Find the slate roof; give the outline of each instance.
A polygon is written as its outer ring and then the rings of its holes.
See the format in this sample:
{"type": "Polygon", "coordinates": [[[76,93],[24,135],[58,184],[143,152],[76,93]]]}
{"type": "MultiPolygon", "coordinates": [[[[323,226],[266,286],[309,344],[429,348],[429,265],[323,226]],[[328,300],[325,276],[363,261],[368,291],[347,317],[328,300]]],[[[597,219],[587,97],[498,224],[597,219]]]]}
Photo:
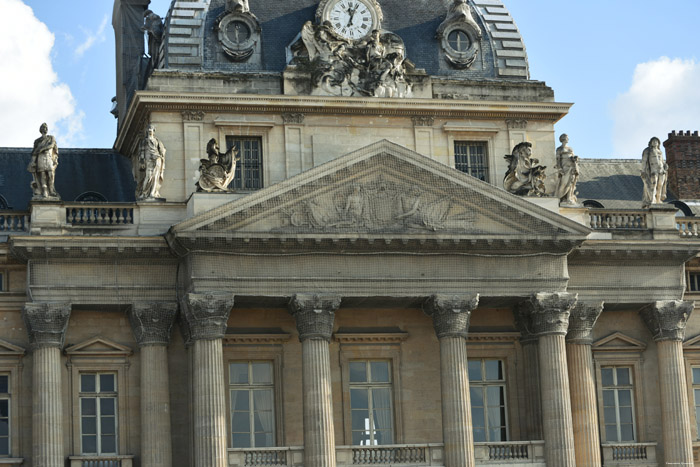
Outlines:
{"type": "MultiPolygon", "coordinates": [[[[67,149],[59,148],[59,164],[56,170],[55,188],[64,201],[72,201],[84,193],[95,192],[102,195],[110,202],[131,202],[135,201],[134,184],[130,161],[121,155],[110,149],[67,149]]],[[[0,148],[0,194],[6,201],[10,210],[27,211],[32,193],[30,186],[33,177],[27,170],[31,155],[31,148],[6,148],[0,148]]]]}
{"type": "Polygon", "coordinates": [[[641,159],[580,159],[579,163],[580,173],[577,189],[579,203],[588,200],[596,200],[606,208],[615,209],[642,209],[643,183],[640,176],[641,170],[641,159]]]}

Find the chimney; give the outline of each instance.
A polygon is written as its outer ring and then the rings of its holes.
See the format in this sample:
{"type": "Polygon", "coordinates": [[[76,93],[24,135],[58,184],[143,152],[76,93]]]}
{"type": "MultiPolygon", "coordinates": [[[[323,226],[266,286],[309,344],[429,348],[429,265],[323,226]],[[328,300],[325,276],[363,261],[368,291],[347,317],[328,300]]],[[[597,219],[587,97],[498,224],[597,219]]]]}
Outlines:
{"type": "Polygon", "coordinates": [[[673,131],[668,135],[668,139],[663,143],[666,151],[666,160],[669,166],[668,177],[668,183],[670,191],[679,199],[700,199],[700,137],[698,131],[690,132],[692,131],[673,131]]]}

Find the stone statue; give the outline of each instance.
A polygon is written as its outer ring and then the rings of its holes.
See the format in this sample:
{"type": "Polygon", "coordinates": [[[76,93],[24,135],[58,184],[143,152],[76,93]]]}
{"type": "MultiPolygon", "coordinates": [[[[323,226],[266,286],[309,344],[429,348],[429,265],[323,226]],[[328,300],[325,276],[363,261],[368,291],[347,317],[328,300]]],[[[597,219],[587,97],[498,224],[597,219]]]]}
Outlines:
{"type": "Polygon", "coordinates": [[[563,204],[577,204],[576,190],[576,186],[579,176],[578,156],[575,155],[573,149],[568,144],[569,140],[568,135],[562,134],[560,137],[561,146],[556,149],[556,167],[558,174],[558,182],[556,190],[556,195],[563,204]]]}
{"type": "Polygon", "coordinates": [[[237,148],[233,147],[224,154],[219,152],[219,146],[216,139],[212,138],[207,145],[207,151],[208,159],[200,159],[200,178],[196,185],[198,192],[225,192],[229,191],[228,187],[235,175],[236,164],[240,159],[237,148]]]}
{"type": "Polygon", "coordinates": [[[54,136],[48,134],[48,127],[46,123],[42,123],[39,130],[42,136],[35,140],[30,163],[27,169],[32,175],[33,179],[31,185],[33,192],[33,200],[60,200],[60,196],[55,189],[55,173],[58,163],[58,147],[54,136]]]}
{"type": "Polygon", "coordinates": [[[162,18],[149,9],[144,12],[144,24],[141,29],[148,34],[148,53],[154,60],[156,59],[161,42],[164,29],[162,18]]]}
{"type": "Polygon", "coordinates": [[[544,181],[546,178],[545,171],[546,167],[538,165],[540,160],[531,157],[532,153],[532,144],[528,142],[522,142],[514,147],[512,155],[506,155],[505,158],[509,163],[509,167],[504,178],[504,188],[509,192],[517,195],[526,196],[545,196],[545,191],[544,181]]]}
{"type": "Polygon", "coordinates": [[[160,198],[159,191],[163,182],[164,166],[166,149],[162,142],[155,135],[155,125],[149,125],[143,139],[139,142],[137,154],[138,164],[138,171],[136,191],[136,196],[138,200],[152,200],[160,198]]]}
{"type": "Polygon", "coordinates": [[[476,31],[479,33],[479,38],[481,35],[481,29],[476,22],[473,17],[472,11],[466,0],[454,0],[453,4],[451,5],[445,20],[441,24],[438,28],[437,34],[441,35],[447,26],[454,23],[465,23],[471,26],[476,31]]]}
{"type": "Polygon", "coordinates": [[[232,12],[247,13],[250,11],[249,4],[249,0],[226,0],[226,12],[232,12]]]}
{"type": "Polygon", "coordinates": [[[660,204],[666,199],[667,177],[668,165],[664,162],[662,149],[660,149],[661,143],[658,137],[652,137],[642,155],[642,169],[641,176],[644,184],[643,205],[648,206],[652,204],[660,204]]]}

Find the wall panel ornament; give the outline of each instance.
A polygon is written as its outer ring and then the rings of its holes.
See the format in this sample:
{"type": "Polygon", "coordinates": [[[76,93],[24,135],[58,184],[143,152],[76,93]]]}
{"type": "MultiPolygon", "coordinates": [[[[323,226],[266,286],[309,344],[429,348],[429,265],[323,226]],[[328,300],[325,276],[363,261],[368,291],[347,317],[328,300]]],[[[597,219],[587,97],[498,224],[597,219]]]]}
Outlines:
{"type": "Polygon", "coordinates": [[[439,26],[435,37],[440,41],[447,62],[453,67],[459,69],[467,69],[474,63],[480,50],[480,41],[482,37],[482,30],[473,17],[472,11],[466,0],[454,0],[449,10],[445,20],[439,26]]]}
{"type": "Polygon", "coordinates": [[[261,27],[258,18],[250,11],[247,0],[227,0],[224,12],[216,19],[214,28],[218,35],[218,39],[226,56],[231,60],[235,62],[243,62],[249,59],[259,47],[261,38],[261,27]]]}

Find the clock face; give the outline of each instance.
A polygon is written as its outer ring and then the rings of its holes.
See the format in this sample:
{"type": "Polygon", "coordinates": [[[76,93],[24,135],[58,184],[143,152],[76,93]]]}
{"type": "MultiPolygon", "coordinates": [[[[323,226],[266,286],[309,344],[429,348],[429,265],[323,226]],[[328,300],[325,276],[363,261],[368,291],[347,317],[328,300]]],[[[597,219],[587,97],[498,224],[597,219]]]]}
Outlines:
{"type": "Polygon", "coordinates": [[[374,28],[374,16],[369,6],[362,1],[358,0],[335,0],[330,6],[329,12],[327,17],[332,25],[335,32],[342,37],[351,40],[358,40],[368,35],[374,28]]]}

